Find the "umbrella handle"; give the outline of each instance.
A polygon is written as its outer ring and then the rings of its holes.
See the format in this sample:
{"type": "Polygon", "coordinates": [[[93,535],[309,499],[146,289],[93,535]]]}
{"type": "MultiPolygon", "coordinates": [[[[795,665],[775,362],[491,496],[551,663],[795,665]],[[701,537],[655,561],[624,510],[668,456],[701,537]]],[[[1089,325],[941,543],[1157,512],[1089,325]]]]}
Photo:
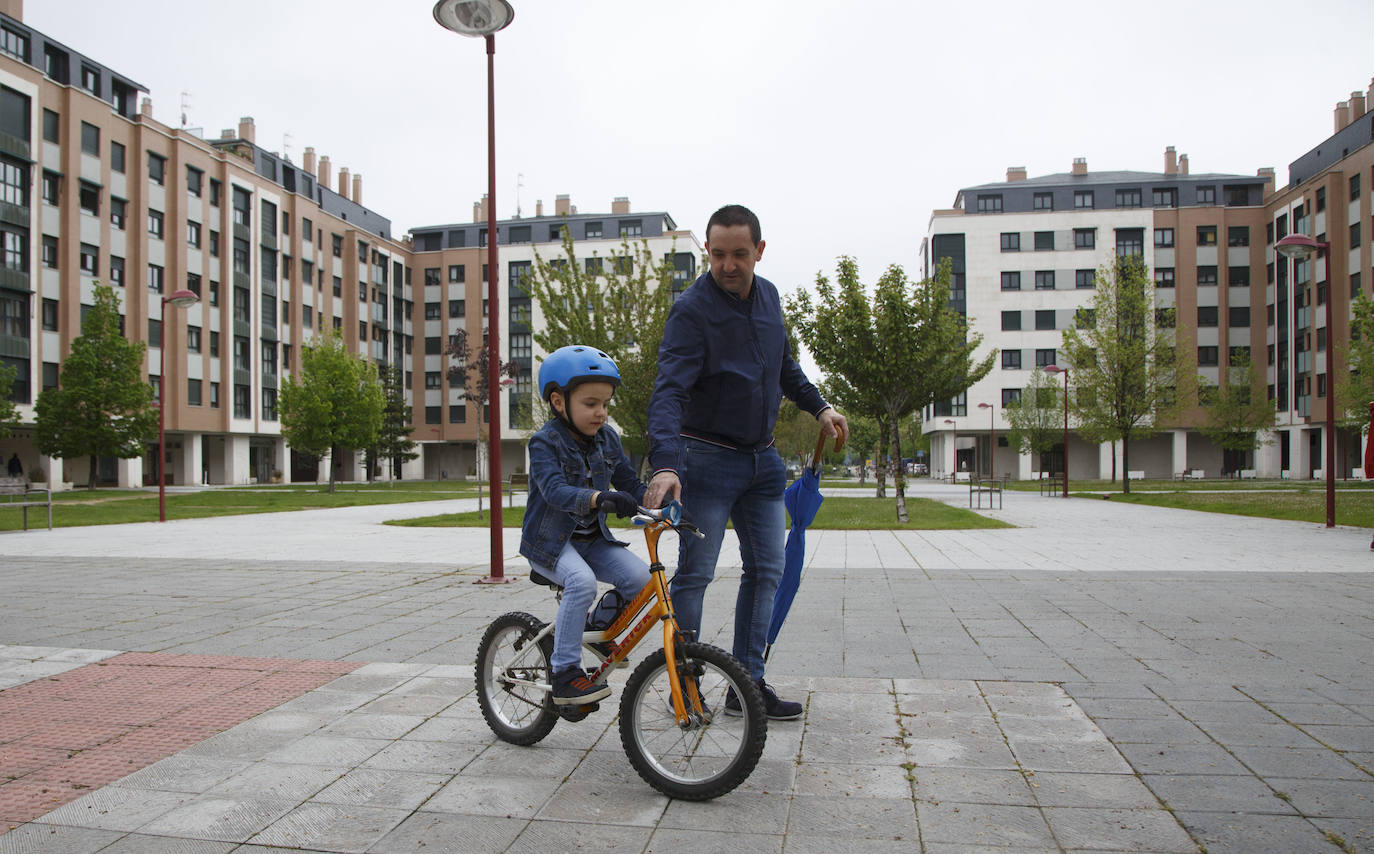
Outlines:
{"type": "MultiPolygon", "coordinates": [[[[818,438],[809,466],[812,470],[818,470],[824,450],[826,436],[822,431],[818,438]]],[[[842,439],[837,435],[835,441],[834,451],[837,452],[842,449],[842,439]]]]}

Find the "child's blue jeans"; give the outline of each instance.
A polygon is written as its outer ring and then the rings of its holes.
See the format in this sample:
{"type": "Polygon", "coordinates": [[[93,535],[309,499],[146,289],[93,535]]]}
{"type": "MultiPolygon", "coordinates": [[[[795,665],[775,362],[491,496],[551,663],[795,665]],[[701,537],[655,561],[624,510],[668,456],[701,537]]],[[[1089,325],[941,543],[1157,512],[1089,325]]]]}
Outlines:
{"type": "Polygon", "coordinates": [[[562,549],[556,566],[551,569],[531,563],[537,571],[563,587],[564,591],[555,622],[554,643],[551,665],[555,672],[581,666],[581,642],[588,612],[596,598],[598,580],[612,584],[626,599],[633,599],[650,579],[648,564],[627,549],[599,537],[589,541],[570,540],[562,549]]]}

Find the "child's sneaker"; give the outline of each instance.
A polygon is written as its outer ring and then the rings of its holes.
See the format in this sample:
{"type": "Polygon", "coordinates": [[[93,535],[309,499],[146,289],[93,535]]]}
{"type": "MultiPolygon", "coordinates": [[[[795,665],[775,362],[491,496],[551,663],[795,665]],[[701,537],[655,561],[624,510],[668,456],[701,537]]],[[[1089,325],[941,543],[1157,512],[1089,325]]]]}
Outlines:
{"type": "Polygon", "coordinates": [[[591,681],[581,668],[568,668],[554,673],[552,700],[557,705],[581,705],[596,702],[610,695],[611,691],[610,686],[603,684],[599,685],[591,681]]]}
{"type": "MultiPolygon", "coordinates": [[[[803,707],[799,702],[781,700],[769,685],[761,678],[757,683],[763,695],[766,714],[769,719],[776,720],[793,720],[802,716],[803,707]]],[[[732,716],[743,716],[742,708],[738,698],[731,688],[727,693],[724,706],[725,714],[732,716]]]]}
{"type": "MultiPolygon", "coordinates": [[[[592,642],[587,644],[603,662],[610,657],[612,650],[609,642],[592,642]]],[[[616,670],[628,667],[628,660],[622,659],[613,666],[616,670]]]]}

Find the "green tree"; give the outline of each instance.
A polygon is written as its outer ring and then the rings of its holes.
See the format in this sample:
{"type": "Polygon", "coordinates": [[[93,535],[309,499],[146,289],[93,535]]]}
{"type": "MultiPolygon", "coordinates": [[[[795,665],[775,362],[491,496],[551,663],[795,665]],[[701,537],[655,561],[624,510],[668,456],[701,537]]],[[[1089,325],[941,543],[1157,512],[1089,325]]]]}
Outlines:
{"type": "Polygon", "coordinates": [[[13,385],[17,372],[16,368],[8,365],[0,364],[0,438],[7,438],[18,421],[18,411],[17,404],[11,399],[13,391],[13,385]]]}
{"type": "Polygon", "coordinates": [[[1275,407],[1273,402],[1255,392],[1259,380],[1247,350],[1232,358],[1226,372],[1226,383],[1219,387],[1203,377],[1198,378],[1198,399],[1204,410],[1206,422],[1200,428],[1200,432],[1217,446],[1227,451],[1246,452],[1252,451],[1261,443],[1259,431],[1273,426],[1275,407]]]}
{"type": "Polygon", "coordinates": [[[344,450],[367,449],[377,442],[385,403],[375,364],[348,351],[339,333],[333,330],[329,335],[319,337],[302,351],[300,376],[289,375],[281,390],[280,409],[282,434],[292,448],[318,458],[332,451],[328,491],[335,492],[337,461],[344,450]]]}
{"type": "MultiPolygon", "coordinates": [[[[805,288],[788,299],[788,305],[801,336],[836,391],[841,408],[873,417],[892,444],[890,458],[881,438],[877,465],[902,459],[900,427],[915,411],[933,402],[954,397],[987,374],[994,365],[995,349],[980,360],[974,359],[983,336],[970,332],[966,319],[949,304],[951,265],[942,261],[935,278],[913,283],[899,265],[891,265],[878,280],[871,301],[852,258],[844,256],[839,259],[835,285],[818,273],[815,302],[805,288]]],[[[894,464],[898,521],[907,522],[904,468],[894,464]]]]}
{"type": "Polygon", "coordinates": [[[675,271],[672,250],[663,259],[655,259],[646,240],[635,244],[622,240],[619,256],[603,259],[596,253],[579,260],[569,227],[563,230],[562,257],[545,260],[536,249],[533,270],[521,283],[538,305],[545,321],[542,330],[533,333],[533,339],[546,354],[566,345],[586,345],[605,351],[617,364],[622,380],[609,409],[628,452],[642,456],[648,453],[648,405],[657,374],[658,351],[672,298],[675,271]]]}
{"type": "MultiPolygon", "coordinates": [[[[1070,379],[1075,391],[1069,403],[1081,428],[1102,441],[1122,441],[1123,470],[1129,471],[1130,440],[1151,435],[1177,414],[1180,396],[1176,332],[1159,323],[1153,304],[1154,289],[1149,272],[1140,255],[1128,255],[1103,266],[1096,275],[1093,307],[1077,310],[1074,327],[1063,331],[1063,352],[1071,369],[1070,379]]],[[[1123,492],[1130,493],[1129,476],[1123,477],[1123,492]]]]}
{"type": "Polygon", "coordinates": [[[1010,426],[1007,435],[1009,444],[1021,453],[1029,453],[1038,470],[1040,455],[1051,450],[1063,440],[1063,400],[1059,380],[1037,367],[1032,374],[1028,383],[1022,390],[1019,399],[1004,405],[1004,414],[1010,426]]]}
{"type": "Polygon", "coordinates": [[[1352,302],[1353,314],[1350,341],[1338,349],[1337,356],[1344,360],[1348,370],[1336,382],[1336,400],[1339,405],[1340,422],[1342,426],[1363,431],[1368,428],[1370,420],[1368,405],[1374,398],[1374,300],[1362,292],[1352,302]]]}
{"type": "Polygon", "coordinates": [[[42,392],[36,400],[35,440],[41,454],[66,459],[88,456],[88,487],[95,488],[98,457],[109,456],[128,459],[142,456],[148,443],[156,439],[158,427],[157,407],[144,370],[146,344],[125,338],[120,329],[119,300],[113,288],[95,283],[94,304],[84,320],[81,335],[74,340],[61,372],[59,386],[42,392]]]}
{"type": "Polygon", "coordinates": [[[399,468],[404,462],[418,458],[417,444],[409,438],[414,429],[412,422],[413,408],[406,402],[402,371],[397,366],[390,366],[380,370],[384,403],[381,422],[376,441],[368,448],[367,455],[368,478],[372,481],[375,464],[385,459],[392,468],[392,478],[399,478],[399,468]]]}

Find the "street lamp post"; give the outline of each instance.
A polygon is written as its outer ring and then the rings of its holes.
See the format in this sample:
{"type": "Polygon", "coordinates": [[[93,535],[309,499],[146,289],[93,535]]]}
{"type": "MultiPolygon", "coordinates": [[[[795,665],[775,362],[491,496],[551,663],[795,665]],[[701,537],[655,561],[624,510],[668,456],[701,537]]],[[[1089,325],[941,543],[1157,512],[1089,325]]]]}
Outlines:
{"type": "Polygon", "coordinates": [[[159,382],[158,401],[159,423],[158,460],[159,513],[159,522],[166,522],[165,499],[165,412],[168,389],[165,373],[165,356],[167,336],[167,310],[168,306],[178,309],[191,306],[199,302],[199,296],[192,291],[183,289],[161,297],[161,308],[162,338],[159,344],[159,382]]]}
{"type": "MultiPolygon", "coordinates": [[[[441,26],[465,36],[484,38],[486,44],[488,97],[488,230],[488,366],[489,412],[488,430],[489,442],[489,483],[491,496],[500,496],[501,468],[499,321],[499,299],[498,236],[496,210],[494,58],[495,33],[509,25],[515,13],[508,0],[439,0],[434,7],[433,16],[441,26]]],[[[479,579],[477,583],[504,583],[515,580],[505,578],[501,515],[494,511],[490,525],[490,576],[479,579]]]]}
{"type": "Polygon", "coordinates": [[[988,409],[990,414],[989,447],[989,480],[995,480],[994,467],[995,443],[995,404],[985,403],[978,403],[978,408],[983,409],[988,409]]]}
{"type": "MultiPolygon", "coordinates": [[[[1326,528],[1335,527],[1335,451],[1334,358],[1333,297],[1328,269],[1327,274],[1328,285],[1325,304],[1326,345],[1325,368],[1326,373],[1325,434],[1325,447],[1324,460],[1326,528]]],[[[1293,260],[1306,260],[1316,253],[1318,263],[1328,258],[1328,268],[1330,243],[1318,241],[1308,235],[1293,233],[1279,240],[1275,245],[1276,251],[1285,258],[1293,260]]],[[[1312,275],[1315,280],[1316,271],[1315,266],[1312,275]]]]}
{"type": "Polygon", "coordinates": [[[951,476],[951,484],[957,481],[958,464],[957,431],[957,422],[951,419],[945,419],[943,423],[951,425],[953,434],[952,443],[953,452],[951,476]]]}
{"type": "Polygon", "coordinates": [[[1064,378],[1063,427],[1063,445],[1064,449],[1063,472],[1063,498],[1069,498],[1068,451],[1068,380],[1069,370],[1052,363],[1044,369],[1049,373],[1062,373],[1064,378]]]}

